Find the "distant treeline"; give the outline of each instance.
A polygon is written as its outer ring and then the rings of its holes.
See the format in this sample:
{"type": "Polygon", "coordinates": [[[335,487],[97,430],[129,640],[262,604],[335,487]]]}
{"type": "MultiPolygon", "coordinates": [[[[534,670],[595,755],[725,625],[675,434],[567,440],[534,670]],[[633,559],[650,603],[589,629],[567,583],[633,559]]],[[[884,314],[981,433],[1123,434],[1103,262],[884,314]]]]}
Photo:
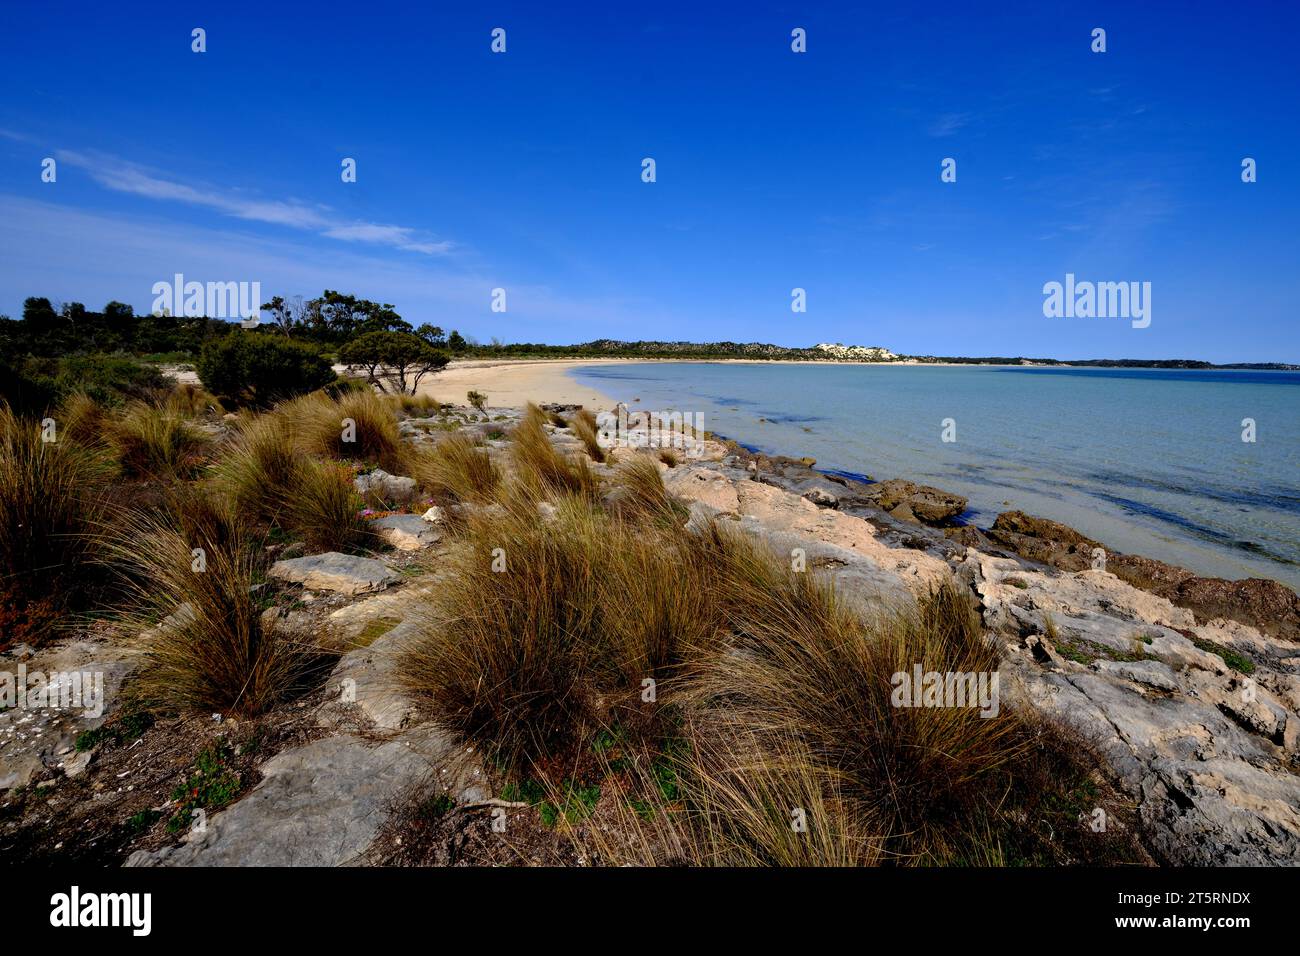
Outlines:
{"type": "MultiPolygon", "coordinates": [[[[491,342],[486,345],[426,322],[417,327],[402,318],[392,306],[327,289],[317,298],[288,300],[278,296],[262,306],[262,321],[253,334],[282,336],[311,348],[332,361],[362,336],[376,332],[412,338],[451,357],[554,358],[620,357],[666,359],[737,359],[836,362],[861,358],[840,358],[816,347],[792,348],[766,343],[596,340],[572,345],[491,342]]],[[[183,360],[197,358],[206,343],[241,329],[238,323],[222,319],[136,314],[130,305],[112,301],[97,313],[74,301],[56,308],[48,298],[28,297],[19,320],[0,316],[0,360],[10,369],[30,358],[54,360],[69,356],[110,354],[183,360]]],[[[1094,359],[1068,361],[1018,356],[898,356],[894,360],[929,363],[1189,369],[1296,369],[1300,366],[1277,363],[1245,363],[1219,365],[1197,360],[1094,359]]]]}

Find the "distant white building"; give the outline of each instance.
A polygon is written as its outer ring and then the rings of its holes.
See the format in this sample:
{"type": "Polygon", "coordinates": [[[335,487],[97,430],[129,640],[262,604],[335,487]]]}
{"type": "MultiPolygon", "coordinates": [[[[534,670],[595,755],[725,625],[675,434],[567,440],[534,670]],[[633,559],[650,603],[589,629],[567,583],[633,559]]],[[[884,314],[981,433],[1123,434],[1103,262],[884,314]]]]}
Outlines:
{"type": "Polygon", "coordinates": [[[825,353],[830,357],[838,359],[875,362],[885,362],[898,360],[899,356],[882,347],[870,347],[854,345],[844,345],[840,343],[821,343],[813,347],[817,350],[825,353]]]}

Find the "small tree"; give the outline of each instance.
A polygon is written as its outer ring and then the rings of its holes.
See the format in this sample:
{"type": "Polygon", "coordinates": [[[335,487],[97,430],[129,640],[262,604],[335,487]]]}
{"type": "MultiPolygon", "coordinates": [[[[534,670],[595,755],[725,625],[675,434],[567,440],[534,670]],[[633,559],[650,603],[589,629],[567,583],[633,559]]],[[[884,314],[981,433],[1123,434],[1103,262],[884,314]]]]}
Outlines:
{"type": "Polygon", "coordinates": [[[339,352],[340,361],[353,369],[364,370],[369,382],[386,392],[391,388],[399,394],[415,394],[422,377],[446,366],[449,360],[446,353],[434,347],[426,340],[410,332],[372,331],[363,334],[345,344],[339,352]]]}
{"type": "Polygon", "coordinates": [[[481,412],[485,411],[487,399],[486,395],[475,390],[472,390],[467,393],[467,399],[474,408],[481,412]]]}

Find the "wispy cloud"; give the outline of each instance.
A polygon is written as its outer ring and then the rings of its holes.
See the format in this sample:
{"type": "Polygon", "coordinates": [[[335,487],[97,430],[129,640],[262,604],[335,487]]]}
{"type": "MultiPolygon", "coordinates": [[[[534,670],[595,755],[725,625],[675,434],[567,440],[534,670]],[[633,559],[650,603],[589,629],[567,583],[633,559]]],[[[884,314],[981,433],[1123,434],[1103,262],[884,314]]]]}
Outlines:
{"type": "Polygon", "coordinates": [[[969,123],[971,117],[969,113],[948,113],[940,116],[930,125],[928,132],[933,137],[939,138],[953,135],[969,123]]]}
{"type": "Polygon", "coordinates": [[[340,241],[371,243],[432,256],[448,254],[453,248],[452,242],[435,240],[410,227],[345,219],[327,205],[251,197],[237,191],[190,185],[162,175],[131,162],[103,153],[57,149],[55,155],[59,162],[85,170],[96,183],[108,189],[164,202],[176,202],[210,209],[236,218],[313,232],[340,241]]]}

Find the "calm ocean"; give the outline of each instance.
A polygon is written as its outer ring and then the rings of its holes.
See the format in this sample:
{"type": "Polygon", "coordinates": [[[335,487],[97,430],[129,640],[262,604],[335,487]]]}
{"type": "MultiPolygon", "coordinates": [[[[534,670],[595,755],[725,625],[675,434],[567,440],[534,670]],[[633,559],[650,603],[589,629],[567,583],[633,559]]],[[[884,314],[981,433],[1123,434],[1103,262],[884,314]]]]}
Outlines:
{"type": "Polygon", "coordinates": [[[585,367],[572,372],[577,380],[641,410],[703,412],[706,428],[764,452],[817,458],[817,468],[868,475],[877,481],[897,476],[951,490],[971,499],[967,521],[986,528],[1000,511],[1014,508],[1064,522],[1120,551],[1151,556],[1217,577],[1269,577],[1300,589],[1300,373],[1286,372],[648,362],[585,367]],[[955,420],[956,442],[941,441],[945,419],[955,420]],[[1257,441],[1243,442],[1243,420],[1255,421],[1257,441]]]}

